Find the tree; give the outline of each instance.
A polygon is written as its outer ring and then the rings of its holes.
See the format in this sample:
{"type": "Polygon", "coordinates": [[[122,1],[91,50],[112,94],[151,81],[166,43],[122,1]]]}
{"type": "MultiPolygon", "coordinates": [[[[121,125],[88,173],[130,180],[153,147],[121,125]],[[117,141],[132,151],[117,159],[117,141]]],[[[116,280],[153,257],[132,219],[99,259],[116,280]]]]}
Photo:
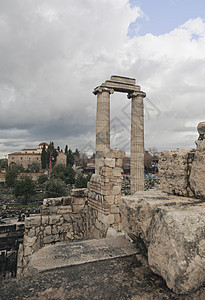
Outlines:
{"type": "Polygon", "coordinates": [[[74,155],[71,149],[69,149],[67,155],[67,161],[66,165],[69,166],[71,166],[71,168],[74,164],[74,155]]]}
{"type": "Polygon", "coordinates": [[[75,187],[78,188],[86,188],[87,186],[87,184],[91,177],[91,174],[90,174],[86,176],[84,176],[81,172],[77,177],[75,187]]]}
{"type": "Polygon", "coordinates": [[[7,169],[8,167],[8,159],[0,159],[0,172],[1,170],[2,169],[7,169]]]}
{"type": "Polygon", "coordinates": [[[62,180],[67,184],[74,184],[75,182],[75,171],[70,166],[66,167],[63,165],[58,165],[56,166],[55,166],[51,174],[51,178],[58,178],[62,180]]]}
{"type": "Polygon", "coordinates": [[[66,145],[65,148],[65,154],[68,154],[68,145],[66,145]]]}
{"type": "Polygon", "coordinates": [[[50,161],[51,158],[52,168],[55,166],[58,154],[58,153],[55,148],[54,145],[53,141],[52,143],[51,141],[50,143],[47,150],[47,167],[49,167],[50,161]]]}
{"type": "Polygon", "coordinates": [[[16,197],[23,197],[24,199],[24,203],[27,203],[29,197],[35,194],[35,185],[30,177],[26,176],[24,177],[22,177],[20,181],[16,182],[16,184],[13,192],[16,197]]]}
{"type": "Polygon", "coordinates": [[[43,174],[39,176],[37,181],[38,181],[39,184],[43,184],[44,183],[48,180],[48,176],[45,174],[43,174]]]}
{"type": "Polygon", "coordinates": [[[41,165],[42,169],[46,169],[47,167],[47,154],[45,146],[45,144],[44,144],[42,149],[41,158],[41,165]]]}
{"type": "Polygon", "coordinates": [[[24,170],[22,166],[18,165],[14,165],[14,166],[8,169],[7,168],[5,180],[7,186],[10,187],[14,187],[16,183],[17,178],[21,171],[22,172],[24,170]]]}
{"type": "Polygon", "coordinates": [[[46,197],[53,197],[53,198],[57,197],[64,196],[66,195],[65,184],[61,179],[57,178],[51,178],[53,179],[49,179],[45,184],[46,197]]]}

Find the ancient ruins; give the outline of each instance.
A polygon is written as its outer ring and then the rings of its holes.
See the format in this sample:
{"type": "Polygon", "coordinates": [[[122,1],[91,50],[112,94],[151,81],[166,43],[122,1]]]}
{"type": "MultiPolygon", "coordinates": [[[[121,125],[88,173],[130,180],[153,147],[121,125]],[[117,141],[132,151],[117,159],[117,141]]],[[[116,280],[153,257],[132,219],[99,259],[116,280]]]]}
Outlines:
{"type": "MultiPolygon", "coordinates": [[[[107,80],[102,84],[94,89],[93,93],[97,96],[97,104],[96,127],[96,154],[97,158],[101,158],[101,151],[110,151],[110,94],[113,94],[115,92],[119,92],[128,93],[127,97],[131,100],[131,159],[131,194],[133,194],[137,191],[144,190],[144,111],[143,98],[146,97],[146,94],[140,90],[140,86],[135,84],[136,82],[135,78],[130,78],[119,76],[111,76],[110,80],[107,80]]],[[[99,172],[99,160],[96,161],[96,174],[100,173],[99,172]]]]}
{"type": "Polygon", "coordinates": [[[196,150],[172,150],[160,152],[159,167],[161,182],[161,191],[157,190],[144,191],[144,132],[143,99],[145,95],[135,83],[135,79],[117,76],[110,76],[112,78],[93,90],[97,98],[96,143],[96,173],[92,175],[91,179],[86,189],[73,190],[71,196],[44,200],[40,215],[33,217],[26,218],[25,227],[24,242],[20,245],[18,259],[18,275],[24,275],[27,271],[32,269],[32,256],[43,247],[58,242],[73,241],[85,239],[101,239],[111,235],[114,239],[120,236],[128,237],[142,245],[147,253],[149,266],[153,272],[163,277],[167,285],[176,294],[188,294],[204,286],[205,280],[205,186],[205,122],[201,122],[198,127],[199,137],[196,150]],[[122,161],[124,150],[110,150],[110,96],[114,91],[127,93],[132,100],[131,137],[131,180],[132,196],[121,196],[122,177],[121,173],[122,161]]]}

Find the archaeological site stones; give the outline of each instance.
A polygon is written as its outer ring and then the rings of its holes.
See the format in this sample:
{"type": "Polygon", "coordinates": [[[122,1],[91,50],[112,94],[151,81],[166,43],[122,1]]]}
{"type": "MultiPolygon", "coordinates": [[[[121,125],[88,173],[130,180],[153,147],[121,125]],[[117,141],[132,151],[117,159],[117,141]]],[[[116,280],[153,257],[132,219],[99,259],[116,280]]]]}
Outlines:
{"type": "Polygon", "coordinates": [[[95,88],[93,92],[97,97],[96,132],[96,160],[95,173],[85,189],[75,189],[70,196],[65,197],[44,199],[40,214],[35,216],[26,218],[24,239],[19,248],[18,261],[18,276],[26,275],[28,271],[32,269],[32,261],[38,261],[38,254],[43,247],[50,247],[55,248],[55,243],[72,242],[79,240],[97,240],[107,238],[119,239],[125,238],[141,245],[143,253],[148,260],[149,266],[154,273],[162,277],[171,291],[177,294],[190,294],[201,288],[203,293],[205,281],[205,134],[205,122],[200,122],[198,126],[199,137],[196,143],[196,149],[186,150],[182,149],[161,151],[159,155],[160,190],[154,190],[144,191],[144,118],[143,99],[146,95],[136,83],[135,79],[119,76],[111,76],[111,78],[95,88]],[[122,184],[122,160],[125,155],[123,150],[110,150],[110,95],[115,92],[126,93],[131,102],[131,196],[122,196],[121,190],[122,184]]]}

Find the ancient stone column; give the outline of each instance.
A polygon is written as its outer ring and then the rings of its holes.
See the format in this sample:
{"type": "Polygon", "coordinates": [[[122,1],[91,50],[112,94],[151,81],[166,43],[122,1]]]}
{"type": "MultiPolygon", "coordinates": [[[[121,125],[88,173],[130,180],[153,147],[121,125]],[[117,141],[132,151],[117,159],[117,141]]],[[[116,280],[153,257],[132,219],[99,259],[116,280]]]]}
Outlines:
{"type": "Polygon", "coordinates": [[[97,89],[95,89],[94,94],[97,94],[97,104],[96,125],[96,148],[95,169],[95,174],[99,174],[99,166],[98,162],[101,157],[101,153],[106,150],[110,150],[110,94],[114,93],[114,90],[104,87],[100,87],[97,89]]]}
{"type": "Polygon", "coordinates": [[[147,96],[143,91],[139,91],[128,94],[128,98],[132,98],[131,113],[131,159],[130,163],[131,169],[130,179],[131,187],[131,194],[133,194],[137,191],[144,191],[144,111],[143,98],[147,96]]]}

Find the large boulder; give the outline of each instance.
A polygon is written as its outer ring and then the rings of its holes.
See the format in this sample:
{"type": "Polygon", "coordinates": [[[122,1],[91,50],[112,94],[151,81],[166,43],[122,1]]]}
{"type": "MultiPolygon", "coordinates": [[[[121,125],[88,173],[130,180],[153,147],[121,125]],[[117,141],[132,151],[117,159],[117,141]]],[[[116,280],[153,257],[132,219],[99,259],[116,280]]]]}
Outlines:
{"type": "Polygon", "coordinates": [[[180,210],[174,208],[170,208],[163,207],[158,209],[153,218],[152,223],[150,237],[150,243],[148,249],[148,261],[152,271],[162,276],[165,280],[169,288],[178,294],[186,294],[198,289],[200,287],[205,283],[205,203],[192,206],[181,207],[180,210]]]}

